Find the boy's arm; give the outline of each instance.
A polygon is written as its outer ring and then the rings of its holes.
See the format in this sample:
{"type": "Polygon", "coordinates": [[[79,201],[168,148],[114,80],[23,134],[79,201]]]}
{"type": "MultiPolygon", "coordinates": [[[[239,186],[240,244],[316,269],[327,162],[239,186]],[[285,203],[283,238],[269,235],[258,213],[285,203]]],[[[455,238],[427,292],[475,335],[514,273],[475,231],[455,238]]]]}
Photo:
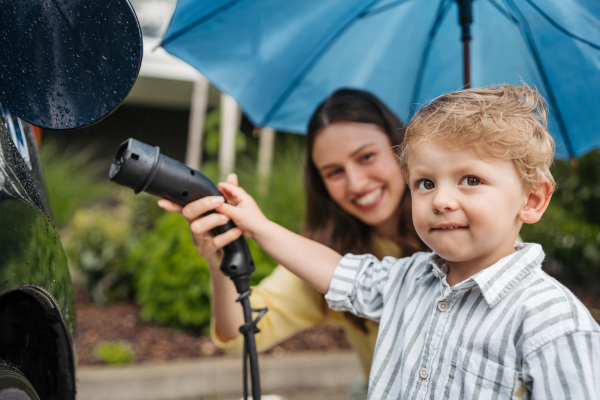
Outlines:
{"type": "Polygon", "coordinates": [[[318,291],[327,294],[334,271],[342,256],[333,250],[319,243],[292,232],[267,219],[261,211],[252,197],[240,187],[220,182],[219,187],[229,202],[219,206],[216,210],[232,219],[239,229],[238,234],[242,234],[255,240],[260,247],[276,261],[304,280],[318,291]]]}
{"type": "Polygon", "coordinates": [[[597,364],[600,356],[600,332],[596,329],[588,332],[581,331],[562,336],[551,341],[525,357],[523,363],[525,367],[523,371],[525,382],[529,382],[532,399],[541,398],[579,399],[593,400],[600,399],[600,369],[597,364]]]}

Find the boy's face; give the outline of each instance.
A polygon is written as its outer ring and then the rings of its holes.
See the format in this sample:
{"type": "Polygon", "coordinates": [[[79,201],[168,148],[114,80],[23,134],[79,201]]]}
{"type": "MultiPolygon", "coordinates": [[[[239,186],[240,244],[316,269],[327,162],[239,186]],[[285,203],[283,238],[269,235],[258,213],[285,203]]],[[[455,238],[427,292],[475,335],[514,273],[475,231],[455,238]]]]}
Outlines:
{"type": "Polygon", "coordinates": [[[462,149],[434,144],[423,144],[409,155],[407,165],[409,173],[409,187],[412,193],[413,219],[416,230],[423,241],[440,256],[448,261],[451,271],[458,268],[469,276],[491,265],[500,259],[514,252],[514,244],[522,224],[519,218],[519,211],[527,202],[528,195],[523,188],[512,162],[486,155],[473,149],[462,149]]]}

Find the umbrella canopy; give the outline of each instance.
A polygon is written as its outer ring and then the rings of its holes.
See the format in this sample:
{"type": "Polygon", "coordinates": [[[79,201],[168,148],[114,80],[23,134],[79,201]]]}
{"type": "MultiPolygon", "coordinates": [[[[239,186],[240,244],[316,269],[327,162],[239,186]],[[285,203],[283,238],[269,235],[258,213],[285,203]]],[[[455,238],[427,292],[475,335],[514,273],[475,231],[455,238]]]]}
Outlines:
{"type": "MultiPolygon", "coordinates": [[[[313,108],[336,89],[344,86],[368,90],[380,97],[402,118],[407,120],[421,104],[443,93],[464,88],[463,42],[457,0],[344,0],[334,1],[312,0],[287,1],[271,0],[179,0],[162,43],[166,50],[195,67],[222,91],[232,96],[255,125],[268,126],[281,131],[304,133],[313,108]]],[[[523,81],[538,88],[550,105],[550,129],[557,142],[557,157],[564,158],[578,156],[600,146],[600,94],[600,3],[594,0],[477,0],[472,2],[472,23],[470,27],[470,84],[474,87],[505,83],[519,84],[523,81]]]]}

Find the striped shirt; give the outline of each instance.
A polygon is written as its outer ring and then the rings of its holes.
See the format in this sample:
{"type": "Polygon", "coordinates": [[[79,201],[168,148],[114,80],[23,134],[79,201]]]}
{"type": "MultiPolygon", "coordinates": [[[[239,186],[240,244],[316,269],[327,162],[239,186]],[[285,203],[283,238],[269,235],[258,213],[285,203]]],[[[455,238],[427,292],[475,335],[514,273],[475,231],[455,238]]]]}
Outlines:
{"type": "Polygon", "coordinates": [[[331,308],[348,311],[381,322],[369,382],[369,399],[558,399],[600,399],[600,328],[583,304],[565,287],[542,271],[541,265],[544,255],[541,245],[517,243],[515,252],[452,288],[446,282],[447,263],[433,253],[418,253],[409,258],[395,259],[388,256],[381,261],[370,255],[345,255],[337,267],[326,298],[331,308]]]}

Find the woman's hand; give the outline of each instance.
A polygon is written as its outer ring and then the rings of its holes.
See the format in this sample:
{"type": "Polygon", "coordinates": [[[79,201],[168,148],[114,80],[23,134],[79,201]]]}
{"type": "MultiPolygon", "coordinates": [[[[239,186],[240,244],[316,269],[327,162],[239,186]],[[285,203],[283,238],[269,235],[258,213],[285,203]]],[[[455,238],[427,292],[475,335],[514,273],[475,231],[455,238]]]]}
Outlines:
{"type": "MultiPolygon", "coordinates": [[[[160,207],[167,211],[180,213],[188,221],[193,241],[199,255],[206,259],[212,272],[218,271],[223,258],[223,252],[222,248],[240,236],[240,230],[230,230],[214,237],[211,230],[217,227],[225,224],[229,221],[229,217],[216,212],[205,215],[208,211],[213,211],[224,203],[223,197],[217,196],[207,196],[190,203],[183,207],[166,199],[161,199],[158,203],[160,207]]],[[[233,186],[237,186],[237,176],[231,173],[227,179],[227,183],[233,186]]]]}

